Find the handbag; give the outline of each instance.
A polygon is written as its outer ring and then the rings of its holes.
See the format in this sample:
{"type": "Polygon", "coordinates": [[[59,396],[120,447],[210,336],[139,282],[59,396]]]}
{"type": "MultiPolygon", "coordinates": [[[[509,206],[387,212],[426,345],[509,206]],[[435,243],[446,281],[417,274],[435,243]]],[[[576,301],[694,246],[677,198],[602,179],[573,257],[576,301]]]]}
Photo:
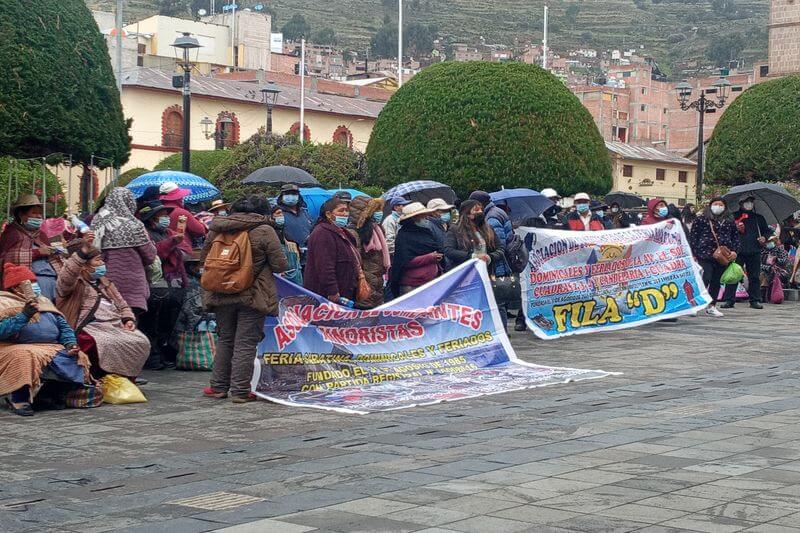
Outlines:
{"type": "Polygon", "coordinates": [[[714,224],[712,220],[709,220],[708,223],[717,246],[713,253],[713,257],[717,262],[723,266],[728,266],[733,260],[732,255],[732,251],[726,246],[721,246],[718,239],[714,228],[714,224]]]}
{"type": "Polygon", "coordinates": [[[178,342],[179,348],[176,360],[176,368],[182,370],[211,371],[216,354],[217,335],[214,329],[209,327],[210,320],[205,314],[193,332],[182,332],[178,334],[178,342]]]}
{"type": "Polygon", "coordinates": [[[509,307],[513,307],[514,304],[519,305],[521,298],[521,291],[518,276],[508,276],[498,277],[492,276],[491,281],[493,293],[496,301],[499,305],[505,304],[509,307]]]}
{"type": "Polygon", "coordinates": [[[771,284],[770,291],[770,303],[775,304],[779,304],[783,303],[784,299],[784,291],[780,277],[778,272],[773,268],[773,280],[771,284]]]}
{"type": "Polygon", "coordinates": [[[86,408],[95,408],[101,406],[103,402],[103,391],[101,383],[93,380],[92,383],[86,384],[72,389],[67,392],[65,399],[65,405],[69,408],[81,409],[86,408]]]}
{"type": "Polygon", "coordinates": [[[353,247],[351,243],[351,248],[356,259],[358,272],[358,282],[356,290],[356,295],[355,299],[356,303],[362,303],[368,300],[372,296],[374,291],[367,281],[364,273],[360,254],[357,248],[353,247]]]}

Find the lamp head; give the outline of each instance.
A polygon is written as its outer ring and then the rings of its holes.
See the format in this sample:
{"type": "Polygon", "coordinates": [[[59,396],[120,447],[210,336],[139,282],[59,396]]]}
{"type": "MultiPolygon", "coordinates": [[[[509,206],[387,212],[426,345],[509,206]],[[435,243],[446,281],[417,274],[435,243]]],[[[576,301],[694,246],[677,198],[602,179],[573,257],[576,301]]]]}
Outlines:
{"type": "Polygon", "coordinates": [[[270,107],[275,105],[277,101],[278,95],[282,92],[278,88],[273,81],[270,81],[259,90],[262,94],[262,101],[270,106],[270,107]]]}

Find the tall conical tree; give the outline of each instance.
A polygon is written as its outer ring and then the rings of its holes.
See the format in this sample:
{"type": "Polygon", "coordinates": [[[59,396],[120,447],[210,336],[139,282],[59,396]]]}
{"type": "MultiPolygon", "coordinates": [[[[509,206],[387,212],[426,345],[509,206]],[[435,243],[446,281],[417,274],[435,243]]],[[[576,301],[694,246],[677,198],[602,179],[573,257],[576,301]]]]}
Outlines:
{"type": "Polygon", "coordinates": [[[107,166],[110,159],[116,165],[125,164],[130,154],[129,122],[125,120],[106,44],[83,0],[0,0],[0,75],[0,154],[18,157],[37,157],[59,152],[72,155],[74,163],[88,164],[92,154],[102,157],[101,166],[107,166]]]}

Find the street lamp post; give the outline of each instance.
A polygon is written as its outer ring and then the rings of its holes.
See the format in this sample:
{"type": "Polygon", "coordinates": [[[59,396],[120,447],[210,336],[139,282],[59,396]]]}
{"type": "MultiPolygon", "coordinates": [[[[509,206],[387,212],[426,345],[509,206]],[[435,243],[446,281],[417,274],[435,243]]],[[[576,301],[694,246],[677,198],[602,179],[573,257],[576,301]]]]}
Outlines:
{"type": "Polygon", "coordinates": [[[200,122],[204,130],[204,135],[207,140],[215,139],[216,148],[221,145],[224,149],[225,145],[225,142],[228,138],[228,127],[235,123],[228,115],[224,115],[218,120],[220,128],[211,133],[210,129],[212,124],[214,124],[210,118],[206,116],[200,122]]]}
{"type": "Polygon", "coordinates": [[[277,87],[273,81],[270,81],[260,89],[262,96],[262,101],[267,105],[266,133],[271,134],[273,130],[272,117],[274,107],[277,101],[278,96],[281,91],[277,87]]]}
{"type": "Polygon", "coordinates": [[[691,85],[685,81],[677,85],[676,88],[679,105],[683,111],[694,110],[699,114],[697,158],[696,183],[696,194],[698,198],[702,192],[704,168],[704,118],[705,114],[723,107],[727,99],[729,90],[731,83],[726,79],[720,77],[712,86],[716,91],[716,101],[708,98],[705,89],[701,89],[699,98],[690,102],[690,98],[693,90],[691,85]]]}
{"type": "Polygon", "coordinates": [[[191,102],[190,82],[192,63],[190,59],[190,54],[193,49],[196,53],[201,46],[196,38],[192,37],[189,32],[183,32],[182,36],[178,37],[172,45],[175,49],[176,55],[181,62],[181,66],[183,70],[183,78],[181,83],[183,98],[183,121],[182,156],[182,171],[186,172],[190,172],[190,124],[191,102]]]}

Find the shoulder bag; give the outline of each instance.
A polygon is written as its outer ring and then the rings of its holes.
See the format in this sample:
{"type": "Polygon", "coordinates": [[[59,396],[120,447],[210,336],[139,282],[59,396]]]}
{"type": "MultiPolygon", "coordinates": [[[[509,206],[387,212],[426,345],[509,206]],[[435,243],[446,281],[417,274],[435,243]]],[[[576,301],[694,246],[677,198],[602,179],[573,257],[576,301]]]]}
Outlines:
{"type": "Polygon", "coordinates": [[[717,246],[713,253],[713,257],[717,262],[723,266],[727,266],[733,261],[732,252],[727,246],[720,245],[719,241],[714,228],[714,221],[709,219],[708,221],[711,232],[717,245],[717,246]]]}

